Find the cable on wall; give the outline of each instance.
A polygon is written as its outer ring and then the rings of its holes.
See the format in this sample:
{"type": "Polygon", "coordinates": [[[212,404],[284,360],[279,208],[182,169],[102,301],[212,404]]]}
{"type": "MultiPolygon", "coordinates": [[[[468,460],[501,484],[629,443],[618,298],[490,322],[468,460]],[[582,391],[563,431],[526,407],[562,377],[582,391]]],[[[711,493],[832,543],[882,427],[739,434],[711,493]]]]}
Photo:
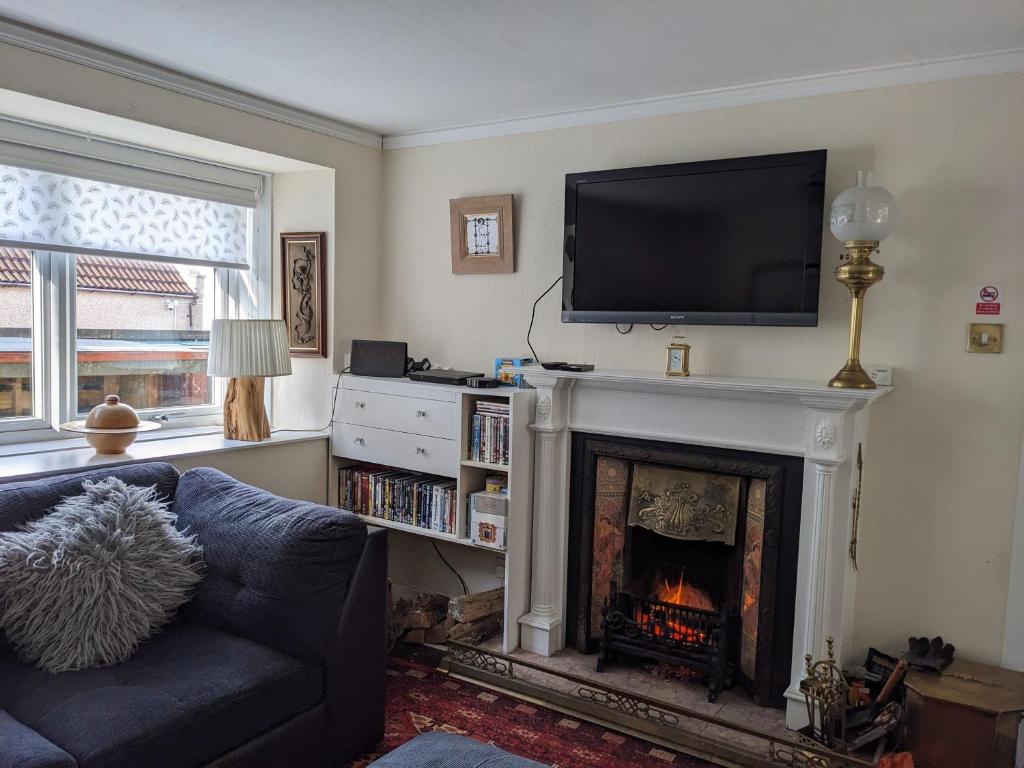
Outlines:
{"type": "Polygon", "coordinates": [[[531,311],[531,317],[527,335],[527,343],[535,361],[541,364],[541,360],[532,346],[531,339],[532,330],[535,320],[535,315],[538,303],[564,278],[560,275],[545,291],[541,293],[535,301],[531,311]]]}
{"type": "Polygon", "coordinates": [[[431,542],[434,549],[440,559],[455,575],[459,580],[466,595],[470,594],[469,593],[468,587],[465,581],[461,575],[444,556],[435,542],[431,542]]]}

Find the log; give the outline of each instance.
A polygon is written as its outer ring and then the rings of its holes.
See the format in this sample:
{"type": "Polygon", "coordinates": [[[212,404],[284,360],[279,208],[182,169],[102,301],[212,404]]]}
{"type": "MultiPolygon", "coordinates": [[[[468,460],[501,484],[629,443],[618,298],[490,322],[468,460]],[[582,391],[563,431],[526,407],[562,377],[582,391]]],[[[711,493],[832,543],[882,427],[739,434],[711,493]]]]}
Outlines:
{"type": "Polygon", "coordinates": [[[229,381],[223,409],[224,417],[224,436],[228,439],[247,441],[261,441],[270,437],[270,427],[264,404],[264,379],[260,377],[231,377],[229,381]]]}
{"type": "Polygon", "coordinates": [[[425,642],[432,644],[443,644],[447,637],[447,632],[444,623],[442,622],[426,630],[425,635],[425,642]]]}
{"type": "Polygon", "coordinates": [[[466,623],[482,618],[503,610],[504,602],[504,588],[500,587],[488,591],[464,595],[451,598],[448,608],[448,615],[457,622],[466,623]]]}
{"type": "Polygon", "coordinates": [[[404,642],[419,644],[423,644],[425,641],[425,636],[426,630],[421,628],[411,629],[406,632],[403,638],[404,642]]]}
{"type": "Polygon", "coordinates": [[[454,641],[472,645],[480,643],[496,634],[501,629],[503,612],[496,612],[490,615],[467,622],[454,624],[448,632],[448,639],[454,641]]]}
{"type": "Polygon", "coordinates": [[[407,600],[400,600],[396,606],[395,613],[395,620],[403,629],[427,629],[443,621],[447,611],[448,599],[442,596],[422,595],[413,603],[407,600]]]}

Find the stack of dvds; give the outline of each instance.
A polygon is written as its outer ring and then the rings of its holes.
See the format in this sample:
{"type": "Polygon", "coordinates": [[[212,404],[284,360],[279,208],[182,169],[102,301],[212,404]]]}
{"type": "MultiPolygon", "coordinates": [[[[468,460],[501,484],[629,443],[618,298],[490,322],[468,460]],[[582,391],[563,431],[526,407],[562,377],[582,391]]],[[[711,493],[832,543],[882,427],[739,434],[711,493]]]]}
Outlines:
{"type": "Polygon", "coordinates": [[[486,400],[478,400],[475,404],[475,411],[472,422],[472,432],[470,436],[470,459],[491,464],[507,465],[509,461],[509,422],[510,406],[509,402],[498,402],[486,400]]]}
{"type": "Polygon", "coordinates": [[[456,533],[456,482],[449,479],[374,466],[358,465],[342,469],[340,477],[340,506],[358,514],[444,533],[456,533]]]}

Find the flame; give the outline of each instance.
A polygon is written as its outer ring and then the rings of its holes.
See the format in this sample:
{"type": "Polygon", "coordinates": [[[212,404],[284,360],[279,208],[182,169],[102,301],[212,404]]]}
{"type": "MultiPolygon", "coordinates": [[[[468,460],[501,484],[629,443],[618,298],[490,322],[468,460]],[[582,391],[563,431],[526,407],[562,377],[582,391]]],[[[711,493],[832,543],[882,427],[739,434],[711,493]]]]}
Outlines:
{"type": "MultiPolygon", "coordinates": [[[[635,621],[656,637],[663,637],[671,640],[692,643],[705,643],[707,634],[699,628],[690,626],[684,621],[678,620],[663,606],[651,606],[646,610],[638,607],[635,621]]],[[[671,584],[664,578],[654,599],[660,602],[712,611],[717,609],[713,601],[705,591],[687,584],[681,574],[675,586],[671,584]]]]}
{"type": "Polygon", "coordinates": [[[661,602],[707,610],[715,610],[716,606],[708,594],[702,590],[684,582],[682,574],[680,574],[678,581],[674,586],[670,585],[667,579],[662,579],[662,584],[657,593],[656,599],[661,602]]]}

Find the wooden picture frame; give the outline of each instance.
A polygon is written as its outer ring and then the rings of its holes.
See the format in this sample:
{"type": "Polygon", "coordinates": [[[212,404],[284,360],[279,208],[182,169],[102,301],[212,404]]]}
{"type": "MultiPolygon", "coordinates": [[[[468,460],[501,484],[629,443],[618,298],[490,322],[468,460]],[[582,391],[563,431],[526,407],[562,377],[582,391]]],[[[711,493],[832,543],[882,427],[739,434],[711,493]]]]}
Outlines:
{"type": "Polygon", "coordinates": [[[452,274],[486,274],[509,273],[515,272],[513,228],[513,194],[455,199],[450,200],[450,215],[452,266],[452,274]]]}
{"type": "Polygon", "coordinates": [[[282,273],[282,312],[288,330],[289,354],[294,357],[327,357],[327,337],[326,232],[300,232],[280,234],[282,273]]]}

